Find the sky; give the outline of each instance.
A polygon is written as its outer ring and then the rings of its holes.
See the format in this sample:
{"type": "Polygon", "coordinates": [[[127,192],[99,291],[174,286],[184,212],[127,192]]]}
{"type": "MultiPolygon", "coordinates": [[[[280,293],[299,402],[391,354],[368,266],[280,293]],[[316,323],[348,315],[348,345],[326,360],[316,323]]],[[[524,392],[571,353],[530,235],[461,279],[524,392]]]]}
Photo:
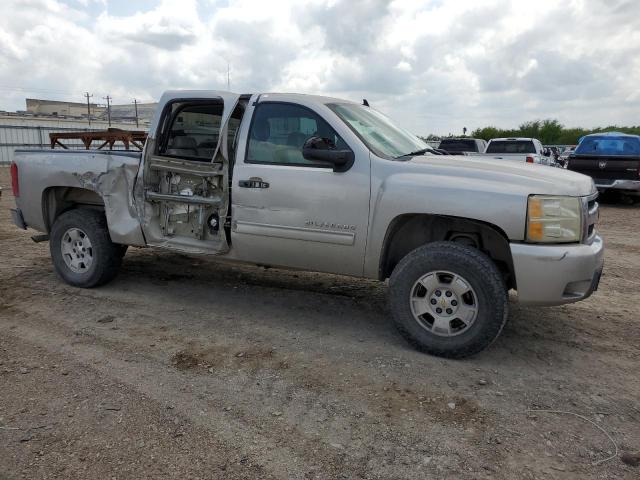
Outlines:
{"type": "Polygon", "coordinates": [[[3,0],[0,18],[0,110],[25,110],[25,97],[83,102],[85,91],[93,95],[92,100],[101,104],[108,93],[116,104],[138,101],[156,101],[165,89],[227,89],[227,68],[232,92],[292,92],[322,94],[358,101],[364,98],[415,134],[461,134],[464,126],[471,130],[488,125],[509,128],[534,119],[555,118],[567,126],[640,125],[640,0],[430,0],[308,0],[3,0]]]}

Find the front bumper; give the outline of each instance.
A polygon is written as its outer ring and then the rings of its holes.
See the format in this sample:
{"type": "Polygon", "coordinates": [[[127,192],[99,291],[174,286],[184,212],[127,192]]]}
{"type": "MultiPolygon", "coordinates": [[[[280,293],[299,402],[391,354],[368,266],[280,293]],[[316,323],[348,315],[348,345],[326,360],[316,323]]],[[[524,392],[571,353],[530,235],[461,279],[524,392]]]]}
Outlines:
{"type": "Polygon", "coordinates": [[[597,289],[604,263],[604,247],[602,238],[595,234],[590,244],[546,245],[536,245],[517,243],[511,243],[511,247],[517,286],[517,293],[519,302],[524,304],[541,305],[557,305],[574,302],[587,298],[597,289]]]}
{"type": "Polygon", "coordinates": [[[619,190],[626,190],[631,191],[640,192],[640,181],[634,180],[623,180],[605,181],[597,179],[594,179],[595,184],[597,189],[601,191],[612,189],[619,190]]]}

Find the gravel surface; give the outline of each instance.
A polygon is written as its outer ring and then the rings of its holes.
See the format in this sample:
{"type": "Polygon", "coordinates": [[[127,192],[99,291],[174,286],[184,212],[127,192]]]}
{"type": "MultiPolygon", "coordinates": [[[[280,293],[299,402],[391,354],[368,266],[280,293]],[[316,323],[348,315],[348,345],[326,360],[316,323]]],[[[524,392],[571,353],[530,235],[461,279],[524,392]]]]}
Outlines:
{"type": "Polygon", "coordinates": [[[11,224],[8,209],[13,205],[7,167],[0,170],[0,323],[0,478],[123,479],[169,478],[190,479],[427,479],[636,479],[640,477],[640,331],[638,323],[640,292],[640,206],[603,205],[599,227],[607,246],[605,271],[599,291],[587,301],[555,308],[522,308],[512,301],[510,319],[501,337],[484,353],[463,361],[444,360],[415,352],[395,333],[386,310],[386,284],[337,276],[235,265],[151,249],[129,249],[119,276],[107,286],[91,290],[76,289],[62,283],[53,273],[47,243],[36,244],[11,224]]]}

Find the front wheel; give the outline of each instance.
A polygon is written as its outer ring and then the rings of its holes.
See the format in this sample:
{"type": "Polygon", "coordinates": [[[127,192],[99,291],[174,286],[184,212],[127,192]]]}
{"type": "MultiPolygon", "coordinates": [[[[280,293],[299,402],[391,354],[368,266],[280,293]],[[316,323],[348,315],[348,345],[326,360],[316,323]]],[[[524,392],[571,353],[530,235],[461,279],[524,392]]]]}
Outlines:
{"type": "Polygon", "coordinates": [[[390,278],[390,305],[394,321],[400,333],[419,350],[434,355],[451,358],[462,358],[478,353],[487,347],[498,337],[508,317],[508,299],[506,287],[499,271],[490,258],[477,249],[450,242],[434,242],[420,247],[409,253],[396,266],[390,278]]]}
{"type": "Polygon", "coordinates": [[[56,273],[67,283],[76,287],[89,288],[107,283],[116,276],[122,261],[122,248],[111,241],[105,217],[101,211],[82,208],[68,211],[59,216],[55,221],[50,232],[50,251],[56,273]]]}

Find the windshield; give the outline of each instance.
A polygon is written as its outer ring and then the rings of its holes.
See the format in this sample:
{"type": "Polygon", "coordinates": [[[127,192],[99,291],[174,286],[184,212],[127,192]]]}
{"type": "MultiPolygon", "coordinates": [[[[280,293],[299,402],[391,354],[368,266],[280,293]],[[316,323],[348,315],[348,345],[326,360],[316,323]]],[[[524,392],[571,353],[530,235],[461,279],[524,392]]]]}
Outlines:
{"type": "Polygon", "coordinates": [[[486,153],[495,154],[535,154],[536,152],[534,144],[532,141],[524,140],[515,140],[511,141],[491,141],[486,149],[486,153]]]}
{"type": "Polygon", "coordinates": [[[425,149],[430,148],[426,143],[414,135],[396,126],[388,117],[377,111],[365,106],[354,104],[330,104],[326,105],[335,112],[361,139],[372,152],[384,158],[394,158],[425,149]]]}
{"type": "Polygon", "coordinates": [[[613,155],[640,155],[640,138],[631,136],[627,137],[593,136],[589,136],[583,138],[575,150],[575,154],[613,155]]]}
{"type": "Polygon", "coordinates": [[[477,152],[476,143],[474,140],[454,139],[443,139],[440,143],[438,148],[443,149],[449,152],[477,152]]]}

